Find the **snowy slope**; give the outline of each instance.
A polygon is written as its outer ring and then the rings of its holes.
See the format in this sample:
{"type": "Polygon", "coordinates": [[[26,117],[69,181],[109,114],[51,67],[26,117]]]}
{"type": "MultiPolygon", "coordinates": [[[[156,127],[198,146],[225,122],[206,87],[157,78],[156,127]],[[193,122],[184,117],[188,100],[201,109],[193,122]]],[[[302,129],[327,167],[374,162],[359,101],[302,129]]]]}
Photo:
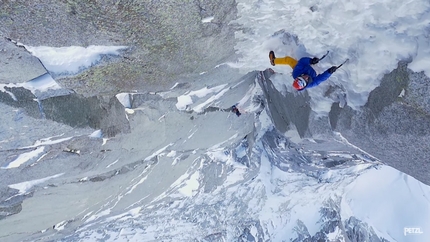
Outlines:
{"type": "MultiPolygon", "coordinates": [[[[365,104],[369,93],[379,85],[382,76],[396,68],[399,60],[411,60],[409,67],[416,72],[424,71],[429,77],[430,73],[429,60],[429,40],[424,33],[428,33],[430,3],[425,0],[412,1],[392,0],[376,1],[372,0],[354,1],[333,0],[329,1],[298,0],[290,1],[276,0],[270,1],[238,0],[239,18],[234,22],[240,24],[241,28],[236,34],[236,38],[240,40],[236,46],[237,52],[243,56],[239,62],[231,65],[240,67],[243,71],[261,70],[262,66],[269,67],[268,58],[268,50],[273,50],[277,56],[281,57],[287,55],[297,58],[304,56],[322,56],[328,49],[332,53],[314,68],[320,73],[333,65],[337,65],[349,58],[349,63],[331,77],[328,84],[321,84],[322,88],[314,88],[309,90],[312,100],[312,109],[322,114],[327,113],[333,100],[321,97],[329,85],[338,85],[344,87],[347,98],[348,105],[355,109],[365,104]]],[[[277,72],[290,73],[291,68],[287,66],[276,66],[272,68],[277,72]]]]}

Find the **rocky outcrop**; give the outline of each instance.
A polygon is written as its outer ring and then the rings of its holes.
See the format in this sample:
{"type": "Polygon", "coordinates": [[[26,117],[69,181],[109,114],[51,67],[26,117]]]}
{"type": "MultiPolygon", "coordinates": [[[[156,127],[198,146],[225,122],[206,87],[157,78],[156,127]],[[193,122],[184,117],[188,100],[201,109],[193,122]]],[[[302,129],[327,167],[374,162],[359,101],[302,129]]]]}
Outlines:
{"type": "Polygon", "coordinates": [[[101,96],[85,97],[75,94],[70,94],[72,95],[60,96],[46,99],[41,102],[43,109],[43,113],[46,118],[59,122],[67,124],[73,127],[89,127],[102,130],[104,136],[111,137],[119,133],[126,133],[130,131],[130,127],[125,113],[125,109],[115,96],[111,97],[107,96],[101,96]]]}
{"type": "Polygon", "coordinates": [[[130,131],[130,126],[126,117],[125,109],[115,96],[103,96],[83,97],[82,95],[72,94],[52,97],[43,100],[39,100],[28,90],[22,87],[6,88],[7,93],[0,91],[0,101],[11,106],[23,109],[27,115],[36,118],[46,118],[51,120],[69,125],[73,127],[90,127],[94,129],[101,129],[105,137],[112,137],[119,133],[126,133],[130,131]]]}
{"type": "Polygon", "coordinates": [[[129,48],[122,58],[86,71],[74,77],[70,77],[57,80],[63,86],[86,96],[94,96],[100,92],[114,94],[120,91],[158,89],[165,87],[169,87],[180,78],[193,74],[198,74],[214,67],[234,53],[234,35],[229,22],[236,17],[236,8],[234,0],[222,1],[184,1],[180,0],[170,1],[118,1],[114,3],[103,1],[48,1],[36,0],[18,2],[4,1],[0,10],[0,33],[4,36],[31,46],[45,46],[60,47],[64,46],[113,45],[129,46],[129,48]],[[213,17],[212,21],[205,21],[209,17],[213,17]]]}
{"type": "Polygon", "coordinates": [[[46,73],[47,72],[45,68],[39,60],[39,59],[33,56],[23,47],[18,47],[16,44],[9,40],[0,36],[0,83],[20,83],[28,81],[38,77],[46,73]]]}
{"type": "Polygon", "coordinates": [[[370,93],[367,104],[361,110],[357,111],[348,107],[340,108],[335,102],[329,115],[331,124],[333,129],[340,132],[352,143],[359,146],[387,164],[418,179],[426,184],[430,184],[430,166],[427,162],[430,158],[428,147],[430,140],[430,110],[429,99],[427,94],[430,87],[429,80],[424,74],[414,73],[407,69],[407,63],[400,63],[398,68],[384,76],[379,87],[370,93]]]}

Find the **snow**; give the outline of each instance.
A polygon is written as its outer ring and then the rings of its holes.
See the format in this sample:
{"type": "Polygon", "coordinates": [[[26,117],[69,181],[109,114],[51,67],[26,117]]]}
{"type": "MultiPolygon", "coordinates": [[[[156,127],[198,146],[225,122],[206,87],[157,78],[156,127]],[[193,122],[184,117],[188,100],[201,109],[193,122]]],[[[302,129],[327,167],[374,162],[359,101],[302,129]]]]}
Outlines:
{"type": "Polygon", "coordinates": [[[174,144],[172,143],[169,144],[162,148],[158,150],[149,156],[145,158],[145,161],[148,161],[159,155],[160,155],[168,148],[174,144]]]}
{"type": "Polygon", "coordinates": [[[125,192],[125,195],[130,194],[136,189],[136,187],[143,183],[148,177],[149,176],[144,176],[146,177],[143,177],[128,190],[126,194],[125,192]]]}
{"type": "Polygon", "coordinates": [[[193,104],[193,103],[192,99],[190,95],[183,95],[176,98],[178,99],[178,103],[177,101],[176,107],[180,110],[186,110],[187,106],[191,104],[193,104]]]}
{"type": "Polygon", "coordinates": [[[102,138],[103,136],[103,134],[101,130],[97,130],[95,131],[89,135],[89,137],[94,138],[102,138]]]}
{"type": "Polygon", "coordinates": [[[346,187],[346,192],[343,198],[342,208],[353,213],[355,217],[367,223],[375,229],[378,235],[388,238],[392,238],[397,241],[404,239],[404,227],[418,227],[425,231],[430,231],[430,224],[428,219],[430,216],[430,187],[423,184],[417,180],[397,170],[388,166],[382,166],[377,169],[372,169],[360,176],[352,183],[346,187]]]}
{"type": "Polygon", "coordinates": [[[19,156],[7,165],[3,167],[1,167],[1,169],[5,169],[16,168],[27,162],[40,156],[44,151],[44,147],[37,147],[37,148],[31,151],[20,154],[19,156]]]}
{"type": "Polygon", "coordinates": [[[337,226],[336,229],[331,233],[327,234],[327,238],[331,241],[335,241],[336,239],[340,239],[341,235],[342,235],[340,230],[337,226]]]}
{"type": "Polygon", "coordinates": [[[57,136],[45,138],[40,139],[35,141],[34,145],[28,146],[22,148],[32,148],[41,146],[46,145],[50,145],[60,143],[66,141],[67,141],[73,138],[74,137],[69,137],[57,139],[55,138],[60,137],[63,135],[59,135],[57,136]]]}
{"type": "Polygon", "coordinates": [[[199,187],[199,183],[200,184],[198,180],[199,178],[199,173],[197,172],[193,174],[192,174],[189,179],[185,181],[185,185],[178,189],[179,192],[185,196],[190,197],[194,196],[199,187]]]}
{"type": "Polygon", "coordinates": [[[40,179],[23,182],[9,185],[10,188],[17,189],[19,192],[19,194],[23,194],[27,192],[33,187],[39,184],[43,183],[47,181],[61,176],[65,174],[64,173],[60,173],[55,175],[40,179]]]}
{"type": "Polygon", "coordinates": [[[102,55],[119,55],[119,51],[127,48],[127,46],[98,46],[92,45],[87,47],[75,46],[60,47],[38,46],[30,46],[24,45],[25,48],[33,55],[39,58],[47,70],[52,73],[59,74],[75,74],[84,69],[96,64],[100,60],[102,55]]]}
{"type": "Polygon", "coordinates": [[[66,225],[69,223],[67,221],[63,221],[59,223],[54,226],[54,229],[58,231],[64,230],[66,225]]]}
{"type": "Polygon", "coordinates": [[[176,151],[173,150],[171,151],[165,156],[170,157],[175,157],[176,155],[176,151]]]}
{"type": "Polygon", "coordinates": [[[417,48],[417,52],[416,56],[411,64],[409,64],[409,68],[415,72],[419,72],[423,71],[427,76],[430,76],[430,69],[428,63],[430,63],[430,45],[429,40],[425,38],[421,35],[417,40],[418,44],[417,48]]]}
{"type": "Polygon", "coordinates": [[[37,98],[39,93],[44,92],[50,90],[54,90],[61,89],[61,87],[55,81],[50,74],[45,74],[43,75],[38,77],[34,79],[27,82],[21,83],[11,83],[0,86],[0,91],[9,93],[14,100],[17,100],[15,96],[11,93],[4,88],[6,87],[10,88],[17,87],[22,87],[30,90],[37,98]]]}
{"type": "Polygon", "coordinates": [[[22,87],[31,90],[34,94],[36,90],[37,91],[43,92],[50,89],[59,89],[61,88],[49,74],[46,74],[24,83],[22,83],[22,87]]]}
{"type": "Polygon", "coordinates": [[[376,1],[372,0],[354,1],[333,0],[327,1],[300,0],[286,1],[277,0],[271,1],[237,0],[239,18],[234,22],[244,27],[240,29],[252,29],[252,31],[236,31],[236,38],[240,40],[236,46],[237,53],[243,56],[238,63],[229,63],[230,66],[239,68],[244,72],[264,69],[269,67],[283,74],[282,78],[286,86],[292,86],[291,67],[278,65],[273,67],[269,64],[268,53],[272,49],[278,57],[289,55],[295,58],[300,58],[304,56],[322,56],[328,49],[330,54],[315,67],[318,74],[333,65],[338,65],[347,58],[351,60],[334,74],[328,81],[315,88],[307,89],[312,98],[312,109],[324,114],[329,111],[331,100],[320,98],[329,85],[336,85],[343,86],[346,90],[347,104],[354,108],[358,108],[365,103],[370,92],[378,85],[382,75],[395,69],[399,60],[406,60],[412,57],[412,63],[408,66],[414,71],[423,71],[430,77],[430,58],[429,39],[422,33],[427,33],[430,20],[430,2],[426,0],[409,1],[395,0],[386,0],[376,1]],[[297,36],[299,44],[294,43],[293,39],[286,36],[297,36]],[[283,30],[286,35],[280,34],[283,30]]]}
{"type": "Polygon", "coordinates": [[[229,89],[224,89],[215,95],[209,98],[204,103],[200,104],[193,108],[193,112],[194,111],[198,113],[203,112],[204,108],[208,106],[221,98],[228,90],[229,89]]]}
{"type": "Polygon", "coordinates": [[[118,159],[116,160],[107,166],[105,167],[108,168],[112,166],[118,162],[120,160],[118,159]]]}
{"type": "MultiPolygon", "coordinates": [[[[217,93],[221,91],[226,85],[225,83],[224,85],[220,85],[212,88],[205,87],[199,90],[188,92],[178,97],[177,96],[178,101],[176,105],[177,109],[180,110],[186,110],[188,106],[194,103],[192,98],[201,98],[212,93],[217,93]]],[[[222,96],[225,92],[227,90],[223,90],[218,96],[215,96],[211,99],[206,102],[212,102],[218,98],[216,97],[222,96]]],[[[197,107],[196,110],[197,112],[201,111],[202,107],[206,104],[202,104],[202,106],[197,107]]]]}
{"type": "Polygon", "coordinates": [[[358,150],[362,152],[362,153],[367,155],[369,157],[373,158],[374,160],[378,160],[377,158],[366,152],[360,148],[350,143],[347,139],[343,137],[341,133],[337,132],[333,132],[333,133],[338,140],[343,143],[349,146],[353,147],[358,150]]]}
{"type": "Polygon", "coordinates": [[[116,95],[117,98],[122,105],[126,108],[131,108],[130,98],[130,94],[128,93],[120,93],[116,95]]]}
{"type": "Polygon", "coordinates": [[[202,19],[202,23],[207,23],[211,22],[214,18],[212,15],[211,17],[209,17],[202,19]]]}
{"type": "Polygon", "coordinates": [[[129,108],[125,108],[126,113],[129,114],[133,114],[136,112],[134,110],[129,108]]]}

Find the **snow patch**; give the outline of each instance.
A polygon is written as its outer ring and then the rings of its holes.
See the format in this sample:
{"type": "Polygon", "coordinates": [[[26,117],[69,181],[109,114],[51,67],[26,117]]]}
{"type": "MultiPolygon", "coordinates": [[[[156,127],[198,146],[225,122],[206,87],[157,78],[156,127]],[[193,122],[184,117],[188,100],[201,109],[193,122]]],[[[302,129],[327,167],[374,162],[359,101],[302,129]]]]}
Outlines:
{"type": "Polygon", "coordinates": [[[92,45],[85,48],[80,46],[59,47],[37,46],[30,46],[24,45],[25,48],[33,55],[40,59],[47,70],[52,73],[61,74],[65,73],[68,74],[75,74],[84,69],[96,64],[100,60],[102,55],[119,55],[119,51],[127,48],[127,46],[98,46],[92,45]]]}

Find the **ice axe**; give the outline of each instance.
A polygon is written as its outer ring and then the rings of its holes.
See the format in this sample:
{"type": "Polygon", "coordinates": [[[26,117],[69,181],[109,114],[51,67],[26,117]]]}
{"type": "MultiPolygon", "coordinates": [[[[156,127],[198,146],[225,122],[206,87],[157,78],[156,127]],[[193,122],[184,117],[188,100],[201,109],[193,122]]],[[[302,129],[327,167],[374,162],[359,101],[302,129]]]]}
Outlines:
{"type": "Polygon", "coordinates": [[[320,61],[326,57],[329,53],[329,51],[327,51],[326,54],[324,54],[320,59],[319,57],[319,61],[320,61]]]}
{"type": "Polygon", "coordinates": [[[349,58],[347,59],[342,63],[336,67],[336,70],[340,68],[342,66],[349,61],[349,58]]]}

